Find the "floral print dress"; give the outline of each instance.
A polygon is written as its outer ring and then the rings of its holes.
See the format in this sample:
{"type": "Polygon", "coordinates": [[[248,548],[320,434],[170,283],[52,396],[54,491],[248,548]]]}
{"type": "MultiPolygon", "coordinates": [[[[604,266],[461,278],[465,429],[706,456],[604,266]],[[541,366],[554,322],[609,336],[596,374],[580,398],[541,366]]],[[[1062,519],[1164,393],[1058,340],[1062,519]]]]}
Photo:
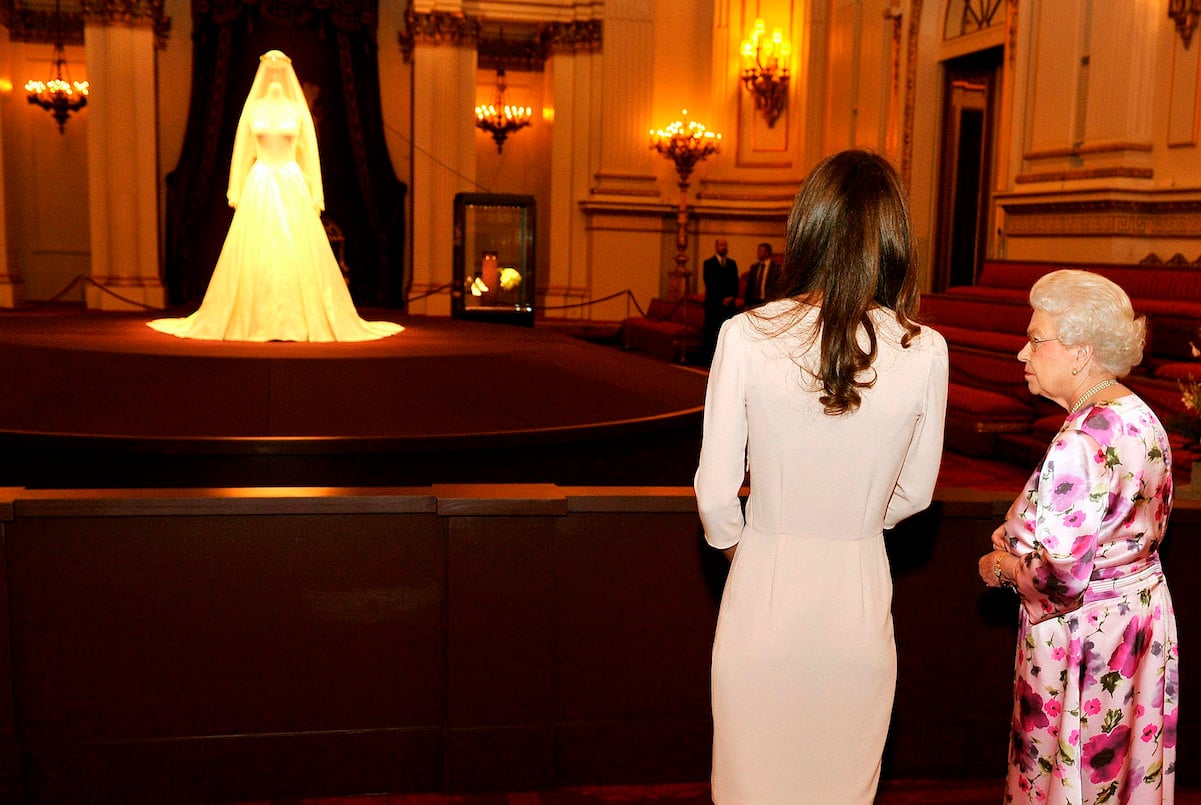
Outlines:
{"type": "Polygon", "coordinates": [[[1006,802],[1080,805],[1172,803],[1174,790],[1178,671],[1176,622],[1158,555],[1172,503],[1171,457],[1166,435],[1156,416],[1140,398],[1130,395],[1069,414],[1043,460],[1008,513],[1005,525],[1011,551],[1024,559],[1015,583],[1021,602],[1006,802]]]}

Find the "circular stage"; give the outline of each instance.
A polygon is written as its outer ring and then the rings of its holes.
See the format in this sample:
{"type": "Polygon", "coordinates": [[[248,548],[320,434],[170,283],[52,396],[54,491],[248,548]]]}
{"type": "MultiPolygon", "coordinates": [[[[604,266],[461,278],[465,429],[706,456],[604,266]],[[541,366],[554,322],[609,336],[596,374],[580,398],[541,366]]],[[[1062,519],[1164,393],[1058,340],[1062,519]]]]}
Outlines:
{"type": "MultiPolygon", "coordinates": [[[[492,482],[546,482],[567,485],[690,485],[698,450],[706,375],[700,371],[574,338],[549,329],[420,317],[395,317],[406,331],[380,341],[329,344],[216,342],[180,339],[152,331],[144,324],[152,315],[59,311],[0,313],[0,372],[6,390],[0,397],[0,486],[378,486],[492,482]]],[[[390,318],[385,311],[363,311],[366,319],[390,318]]]]}

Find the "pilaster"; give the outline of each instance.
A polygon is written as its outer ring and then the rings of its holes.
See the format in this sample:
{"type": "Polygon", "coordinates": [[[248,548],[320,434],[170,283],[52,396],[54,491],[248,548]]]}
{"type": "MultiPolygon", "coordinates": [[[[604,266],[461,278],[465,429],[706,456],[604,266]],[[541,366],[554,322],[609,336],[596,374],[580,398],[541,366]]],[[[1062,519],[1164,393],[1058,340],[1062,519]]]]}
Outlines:
{"type": "MultiPolygon", "coordinates": [[[[432,36],[418,36],[412,45],[413,147],[412,167],[413,223],[413,256],[410,313],[450,315],[450,294],[432,293],[453,280],[453,204],[455,194],[475,190],[476,154],[474,117],[476,62],[476,34],[469,27],[459,30],[455,38],[439,40],[432,36]]],[[[471,26],[460,15],[460,25],[471,26]]]]}
{"type": "Polygon", "coordinates": [[[648,132],[652,127],[654,61],[654,4],[639,0],[612,0],[605,4],[604,65],[601,88],[600,165],[592,192],[599,195],[631,196],[657,199],[660,195],[655,176],[650,169],[652,157],[648,149],[648,132]]]}
{"type": "Polygon", "coordinates": [[[164,306],[165,294],[160,275],[158,212],[155,40],[154,20],[106,15],[103,9],[91,9],[85,23],[85,46],[92,92],[89,98],[88,193],[91,240],[91,279],[85,297],[88,309],[123,310],[164,306]]]}
{"type": "MultiPolygon", "coordinates": [[[[588,299],[593,286],[585,234],[586,218],[579,205],[580,201],[587,198],[592,174],[593,155],[600,147],[595,134],[600,113],[599,104],[593,102],[593,83],[599,78],[600,38],[597,34],[591,38],[557,42],[552,46],[547,72],[552,82],[552,94],[555,101],[555,115],[551,146],[551,178],[550,185],[548,278],[545,285],[546,305],[567,305],[588,299]]],[[[585,315],[586,308],[579,308],[568,318],[585,315]]]]}

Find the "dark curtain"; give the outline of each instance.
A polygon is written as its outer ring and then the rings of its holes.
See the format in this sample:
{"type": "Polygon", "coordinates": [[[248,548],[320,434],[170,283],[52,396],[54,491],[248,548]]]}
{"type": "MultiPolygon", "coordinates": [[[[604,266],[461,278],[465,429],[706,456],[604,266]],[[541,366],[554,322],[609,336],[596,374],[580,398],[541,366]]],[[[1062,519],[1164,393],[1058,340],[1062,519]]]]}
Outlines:
{"type": "Polygon", "coordinates": [[[379,95],[376,34],[378,0],[195,0],[193,7],[193,49],[192,94],[182,154],[176,169],[167,176],[167,229],[166,282],[171,303],[195,306],[201,301],[233,215],[226,198],[233,142],[238,120],[262,53],[275,48],[288,55],[310,102],[316,127],[325,195],[325,220],[335,223],[345,236],[345,263],[349,266],[350,290],[357,305],[403,307],[403,204],[406,187],[397,180],[385,145],[379,95]]]}

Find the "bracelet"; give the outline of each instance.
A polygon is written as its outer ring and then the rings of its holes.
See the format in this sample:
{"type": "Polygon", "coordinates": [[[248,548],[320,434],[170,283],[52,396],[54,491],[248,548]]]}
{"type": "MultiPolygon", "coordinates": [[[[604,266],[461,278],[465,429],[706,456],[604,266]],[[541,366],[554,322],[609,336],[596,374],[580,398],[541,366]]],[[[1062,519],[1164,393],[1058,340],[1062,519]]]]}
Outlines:
{"type": "Polygon", "coordinates": [[[1003,587],[1014,587],[1013,582],[1004,576],[1001,569],[1001,561],[999,555],[994,562],[994,575],[999,585],[1003,587]]]}

